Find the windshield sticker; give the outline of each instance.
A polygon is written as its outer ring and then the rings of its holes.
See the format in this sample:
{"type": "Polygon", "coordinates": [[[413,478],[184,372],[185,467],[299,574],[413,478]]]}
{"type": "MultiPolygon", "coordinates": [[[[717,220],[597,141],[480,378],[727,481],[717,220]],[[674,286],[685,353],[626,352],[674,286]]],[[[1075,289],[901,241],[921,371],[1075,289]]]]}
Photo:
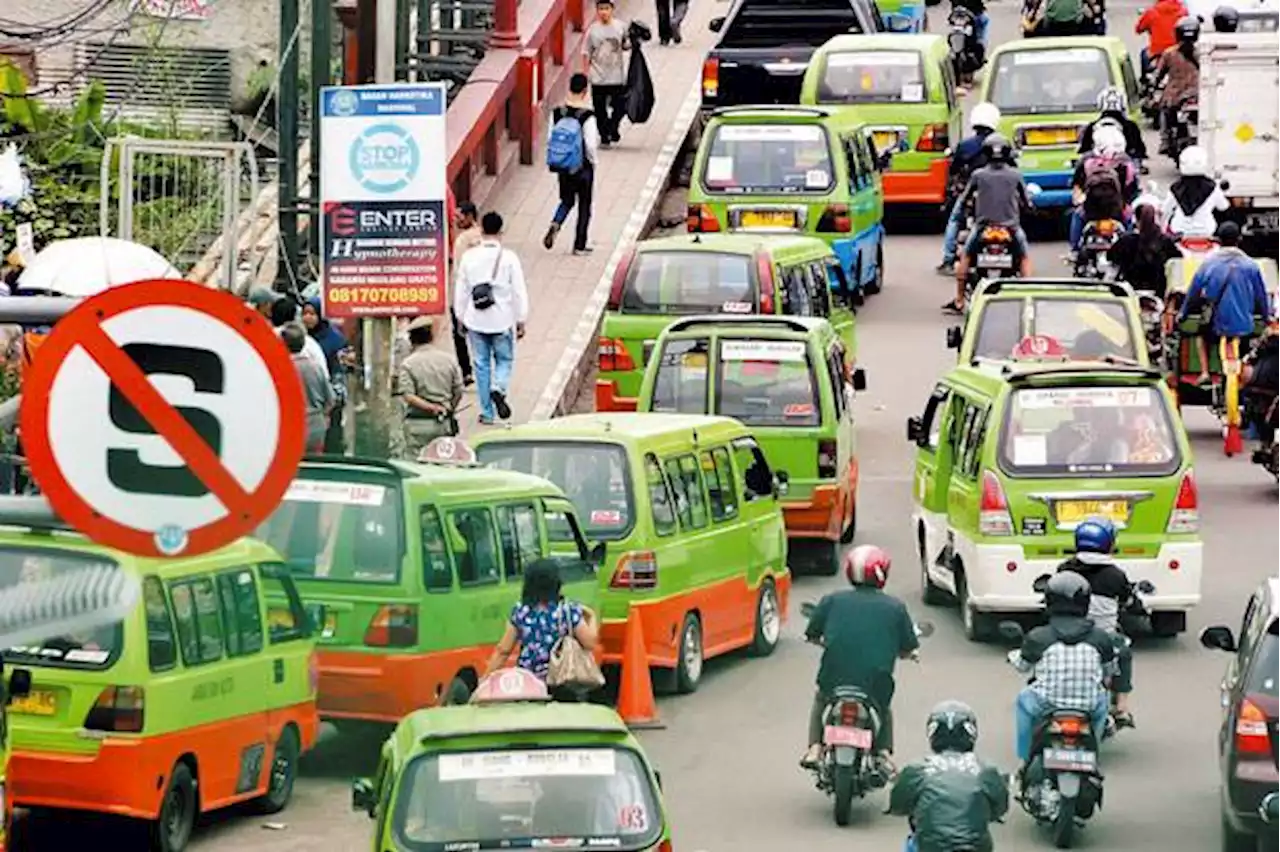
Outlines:
{"type": "Polygon", "coordinates": [[[769,125],[725,125],[720,128],[717,135],[718,139],[729,142],[752,141],[772,141],[817,142],[823,138],[823,128],[815,124],[771,124],[769,125]]]}
{"type": "Polygon", "coordinates": [[[910,82],[904,82],[901,87],[901,100],[907,102],[923,102],[923,84],[918,81],[912,81],[910,82]]]}
{"type": "Polygon", "coordinates": [[[73,649],[66,652],[64,659],[69,662],[80,662],[96,664],[100,664],[106,662],[110,655],[108,651],[92,648],[86,648],[82,649],[73,649]]]}
{"type": "Polygon", "coordinates": [[[834,67],[891,66],[918,66],[920,61],[918,53],[911,51],[885,51],[881,52],[848,52],[836,53],[829,56],[827,61],[829,66],[834,67]]]}
{"type": "Polygon", "coordinates": [[[634,804],[620,809],[618,820],[618,829],[623,833],[641,833],[648,830],[648,820],[645,806],[638,804],[634,804]]]}
{"type": "Polygon", "coordinates": [[[590,523],[595,526],[619,526],[623,524],[624,520],[622,512],[615,510],[593,510],[590,514],[590,523]]]}
{"type": "Polygon", "coordinates": [[[1018,51],[1013,54],[1014,65],[1047,65],[1093,63],[1100,62],[1100,51],[1090,48],[1075,48],[1073,49],[1047,49],[1018,51]]]}
{"type": "Polygon", "coordinates": [[[440,782],[566,776],[585,776],[608,777],[616,774],[615,753],[610,749],[565,749],[550,750],[503,751],[442,755],[438,759],[438,773],[440,782]]]}
{"type": "Polygon", "coordinates": [[[804,343],[792,341],[722,341],[721,356],[724,361],[768,361],[794,363],[801,363],[805,361],[806,347],[804,343]]]}
{"type": "Polygon", "coordinates": [[[753,361],[739,362],[738,374],[742,377],[771,378],[776,377],[780,370],[779,364],[775,362],[753,361]]]}
{"type": "Polygon", "coordinates": [[[297,479],[291,483],[284,498],[287,501],[365,506],[381,506],[385,500],[386,488],[382,486],[317,480],[297,479]]]}
{"type": "Polygon", "coordinates": [[[1034,410],[1095,407],[1108,408],[1145,408],[1152,404],[1150,388],[1131,388],[1101,387],[1097,388],[1069,388],[1021,390],[1018,394],[1018,404],[1022,410],[1034,410]]]}
{"type": "Polygon", "coordinates": [[[705,169],[705,177],[708,182],[719,183],[725,183],[733,181],[734,165],[733,156],[710,156],[707,161],[705,169]]]}
{"type": "Polygon", "coordinates": [[[1028,467],[1045,466],[1047,462],[1047,441],[1045,435],[1015,435],[1013,443],[1013,463],[1020,467],[1028,467]]]}
{"type": "Polygon", "coordinates": [[[727,301],[722,304],[722,313],[741,314],[752,314],[753,306],[750,302],[732,301],[727,301]]]}
{"type": "Polygon", "coordinates": [[[815,406],[810,403],[793,403],[785,406],[783,414],[786,418],[799,417],[807,417],[812,415],[815,411],[815,406]]]}
{"type": "Polygon", "coordinates": [[[824,188],[830,184],[830,176],[827,171],[820,169],[807,170],[805,177],[805,183],[807,188],[824,188]]]}
{"type": "Polygon", "coordinates": [[[1125,328],[1122,324],[1095,305],[1080,305],[1076,311],[1078,317],[1085,325],[1101,334],[1114,345],[1124,347],[1129,341],[1129,336],[1125,328]]]}

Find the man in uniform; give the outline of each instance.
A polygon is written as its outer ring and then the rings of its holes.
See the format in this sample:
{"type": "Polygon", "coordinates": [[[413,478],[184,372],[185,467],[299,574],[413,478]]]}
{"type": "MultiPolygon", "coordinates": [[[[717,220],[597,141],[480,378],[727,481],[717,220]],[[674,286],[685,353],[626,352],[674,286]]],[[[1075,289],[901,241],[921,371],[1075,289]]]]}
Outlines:
{"type": "Polygon", "coordinates": [[[446,353],[431,346],[434,329],[433,319],[427,315],[412,320],[407,329],[412,351],[401,363],[397,371],[396,394],[401,397],[404,408],[404,458],[415,460],[428,443],[437,437],[455,435],[457,431],[455,413],[463,394],[463,378],[458,364],[446,353]]]}

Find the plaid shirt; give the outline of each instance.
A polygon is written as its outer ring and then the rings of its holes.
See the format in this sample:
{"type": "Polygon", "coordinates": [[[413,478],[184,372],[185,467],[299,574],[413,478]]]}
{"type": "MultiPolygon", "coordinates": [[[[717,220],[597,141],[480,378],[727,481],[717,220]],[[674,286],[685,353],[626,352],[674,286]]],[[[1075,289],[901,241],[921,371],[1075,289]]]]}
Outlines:
{"type": "Polygon", "coordinates": [[[1109,664],[1103,662],[1102,656],[1096,647],[1088,642],[1081,641],[1074,644],[1056,642],[1048,647],[1039,661],[1033,665],[1026,662],[1019,653],[1015,663],[1020,670],[1032,672],[1034,678],[1029,687],[1048,704],[1058,709],[1091,710],[1108,695],[1104,681],[1109,664]]]}

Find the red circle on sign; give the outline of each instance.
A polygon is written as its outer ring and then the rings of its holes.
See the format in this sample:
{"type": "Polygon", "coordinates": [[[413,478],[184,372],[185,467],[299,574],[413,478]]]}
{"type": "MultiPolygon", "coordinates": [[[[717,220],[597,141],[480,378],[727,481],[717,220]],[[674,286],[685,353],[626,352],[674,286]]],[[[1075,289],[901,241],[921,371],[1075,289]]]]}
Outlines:
{"type": "Polygon", "coordinates": [[[155,540],[155,531],[129,527],[103,515],[82,497],[57,462],[51,446],[49,423],[50,396],[66,359],[77,347],[84,351],[228,511],[225,517],[186,532],[187,540],[179,555],[186,557],[211,551],[249,533],[278,506],[295,474],[304,450],[305,411],[301,385],[290,355],[264,319],[229,293],[178,280],[148,280],[112,288],[88,298],[56,323],[24,378],[20,422],[23,449],[32,473],[45,496],[63,520],[101,544],[141,556],[164,557],[155,540]],[[184,307],[231,328],[250,344],[270,374],[280,414],[275,453],[257,487],[250,493],[230,472],[219,457],[153,385],[141,369],[102,328],[104,322],[130,311],[158,307],[184,307]]]}

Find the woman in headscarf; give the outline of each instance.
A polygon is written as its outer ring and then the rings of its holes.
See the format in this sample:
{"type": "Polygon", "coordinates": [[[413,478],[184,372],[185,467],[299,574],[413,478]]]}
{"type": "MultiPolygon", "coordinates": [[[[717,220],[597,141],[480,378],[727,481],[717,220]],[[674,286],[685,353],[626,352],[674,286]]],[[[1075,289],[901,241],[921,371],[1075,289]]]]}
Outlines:
{"type": "Polygon", "coordinates": [[[1165,268],[1167,261],[1180,257],[1181,253],[1175,241],[1164,232],[1159,223],[1156,208],[1149,204],[1141,204],[1136,211],[1137,226],[1135,230],[1127,232],[1120,236],[1108,254],[1110,261],[1116,265],[1119,275],[1135,289],[1155,292],[1162,300],[1165,296],[1167,287],[1165,268]]]}
{"type": "Polygon", "coordinates": [[[323,316],[320,296],[313,296],[302,306],[302,320],[310,335],[319,345],[324,353],[336,402],[330,415],[329,426],[325,436],[324,449],[326,453],[340,454],[344,451],[343,428],[343,413],[347,399],[346,370],[350,346],[344,335],[323,316]]]}

